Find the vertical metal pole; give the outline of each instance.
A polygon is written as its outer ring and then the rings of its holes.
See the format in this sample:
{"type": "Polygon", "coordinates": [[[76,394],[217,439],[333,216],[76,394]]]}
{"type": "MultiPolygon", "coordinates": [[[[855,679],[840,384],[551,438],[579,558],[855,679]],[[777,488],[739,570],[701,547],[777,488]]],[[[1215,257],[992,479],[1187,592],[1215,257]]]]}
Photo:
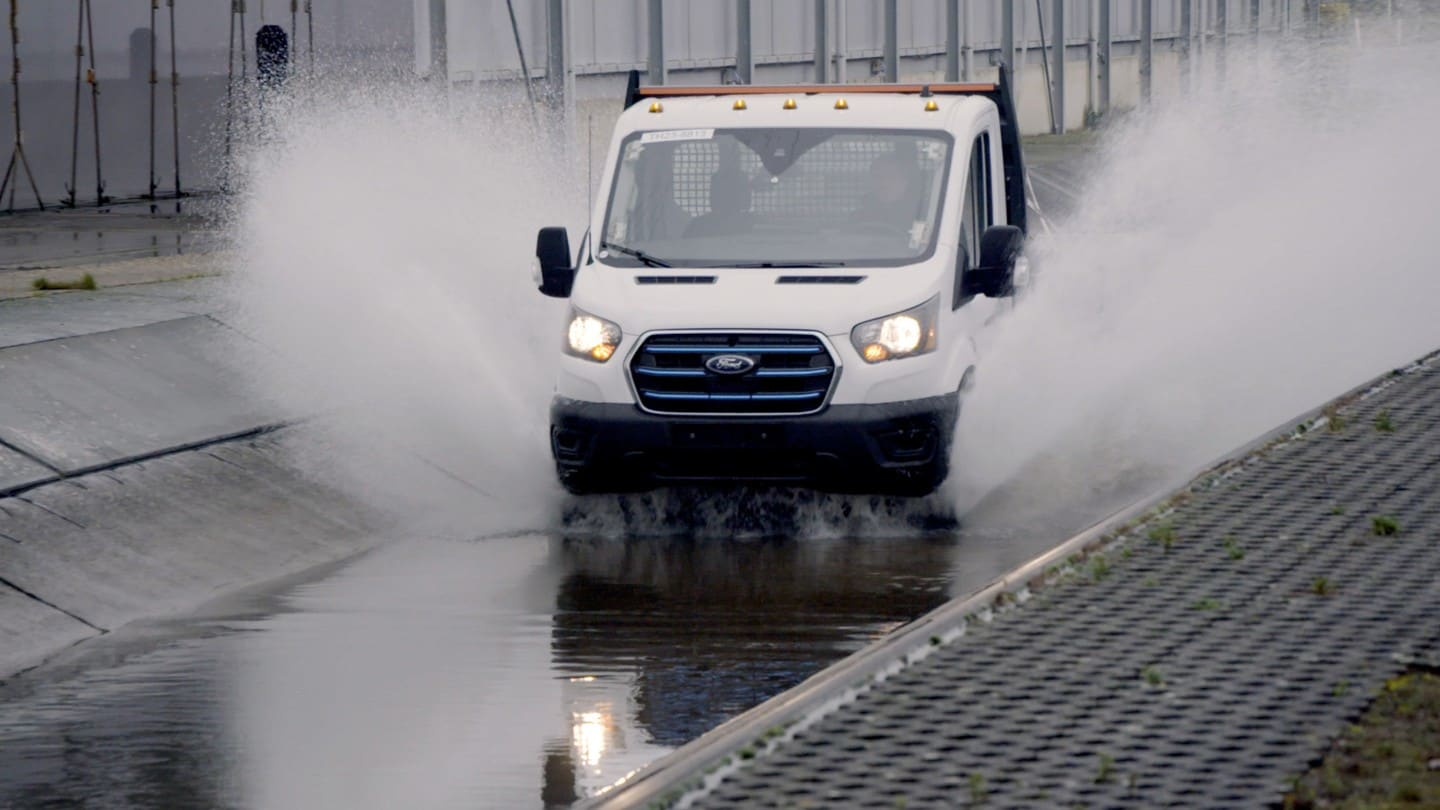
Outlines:
{"type": "Polygon", "coordinates": [[[1178,69],[1181,93],[1188,93],[1190,89],[1191,57],[1191,51],[1193,31],[1193,0],[1180,0],[1180,48],[1178,56],[1178,69]]]}
{"type": "Polygon", "coordinates": [[[1084,5],[1086,18],[1086,101],[1087,116],[1094,113],[1097,94],[1095,84],[1095,79],[1097,66],[1096,9],[1094,0],[1086,0],[1084,5]]]}
{"type": "Polygon", "coordinates": [[[945,77],[946,81],[955,82],[960,80],[962,60],[960,31],[961,27],[961,0],[947,0],[945,4],[946,14],[946,62],[945,77]]]}
{"type": "Polygon", "coordinates": [[[447,48],[448,44],[447,25],[447,0],[429,0],[430,76],[438,77],[448,85],[448,59],[447,48]]]}
{"type": "Polygon", "coordinates": [[[149,171],[148,198],[153,201],[156,197],[157,182],[156,171],[156,95],[158,79],[157,62],[157,37],[155,29],[159,0],[151,0],[149,35],[150,58],[149,79],[149,171]]]}
{"type": "Polygon", "coordinates": [[[243,92],[248,90],[248,73],[247,36],[248,28],[246,23],[247,5],[247,0],[238,0],[239,12],[239,35],[240,57],[240,84],[243,92]]]}
{"type": "Polygon", "coordinates": [[[1111,94],[1111,47],[1112,43],[1111,4],[1114,0],[1099,0],[1098,45],[1098,95],[1097,112],[1102,115],[1107,114],[1110,108],[1111,94]]]}
{"type": "Polygon", "coordinates": [[[547,14],[546,95],[548,103],[555,109],[562,109],[565,102],[565,84],[567,55],[565,49],[565,26],[563,0],[547,0],[546,4],[547,14]]]}
{"type": "MultiPolygon", "coordinates": [[[[737,0],[737,53],[736,57],[737,73],[740,81],[745,84],[753,84],[754,63],[753,48],[753,29],[751,0],[737,0]]],[[[561,0],[552,0],[558,4],[561,0]]]]}
{"type": "Polygon", "coordinates": [[[826,84],[829,80],[830,56],[830,46],[828,10],[828,0],[814,0],[814,28],[815,44],[814,55],[815,81],[820,84],[826,84]]]}
{"type": "Polygon", "coordinates": [[[236,18],[239,0],[231,0],[231,6],[227,60],[227,68],[225,134],[224,160],[222,168],[222,190],[228,190],[228,182],[231,163],[234,120],[234,89],[235,77],[234,62],[236,18]]]}
{"type": "Polygon", "coordinates": [[[313,8],[312,4],[313,0],[305,0],[305,11],[307,22],[307,36],[306,40],[310,73],[313,77],[315,68],[314,57],[314,42],[313,35],[314,31],[313,22],[313,8]]]}
{"type": "Polygon", "coordinates": [[[77,36],[75,48],[75,73],[73,107],[72,148],[72,168],[70,182],[67,189],[68,195],[63,204],[73,208],[77,204],[78,184],[78,149],[80,122],[81,87],[84,51],[83,37],[84,23],[84,0],[77,0],[77,36]]]}
{"type": "Polygon", "coordinates": [[[1065,34],[1066,30],[1065,15],[1065,0],[1052,0],[1052,67],[1051,71],[1052,81],[1052,133],[1062,135],[1065,131],[1065,34]]]}
{"type": "Polygon", "coordinates": [[[1218,78],[1223,85],[1226,72],[1226,53],[1228,46],[1228,0],[1216,0],[1216,26],[1217,46],[1215,50],[1215,57],[1218,78]]]}
{"type": "MultiPolygon", "coordinates": [[[[513,0],[506,0],[506,5],[521,71],[527,98],[530,107],[532,121],[538,134],[539,122],[533,85],[525,56],[517,19],[514,11],[513,0]]],[[[547,60],[550,55],[547,50],[547,60]]]]}
{"type": "Polygon", "coordinates": [[[39,209],[46,210],[41,199],[23,147],[23,130],[21,122],[20,93],[19,79],[21,64],[18,54],[19,33],[18,26],[18,0],[10,0],[9,17],[9,25],[11,36],[12,62],[12,114],[14,125],[14,147],[10,161],[3,180],[0,180],[0,197],[4,196],[6,186],[10,192],[7,211],[13,211],[19,183],[18,170],[23,170],[28,178],[39,209]]]}
{"type": "Polygon", "coordinates": [[[663,85],[666,81],[666,66],[664,48],[664,28],[662,0],[648,0],[648,80],[650,85],[663,85]]]}
{"type": "Polygon", "coordinates": [[[1261,0],[1250,0],[1250,20],[1253,33],[1254,42],[1258,49],[1258,44],[1261,38],[1261,0]]]}
{"type": "Polygon", "coordinates": [[[898,82],[898,0],[884,0],[883,20],[884,38],[883,42],[885,81],[892,83],[898,82]]]}
{"type": "Polygon", "coordinates": [[[973,50],[971,33],[973,17],[971,0],[961,0],[962,14],[961,24],[962,28],[961,34],[962,50],[962,79],[967,82],[972,81],[974,76],[973,61],[973,50]]]}
{"type": "Polygon", "coordinates": [[[98,76],[96,71],[95,50],[93,35],[93,8],[90,0],[83,0],[85,13],[88,60],[87,80],[91,87],[92,113],[92,124],[94,139],[97,193],[97,204],[105,204],[109,199],[104,192],[101,152],[101,139],[99,117],[99,99],[98,76]]]}
{"type": "Polygon", "coordinates": [[[1153,22],[1154,0],[1141,0],[1140,19],[1140,53],[1139,76],[1141,103],[1149,104],[1151,98],[1153,63],[1153,22]]]}
{"type": "Polygon", "coordinates": [[[175,20],[175,0],[167,0],[169,15],[169,27],[172,109],[172,143],[174,162],[174,184],[177,201],[182,195],[180,151],[180,134],[178,97],[179,79],[177,63],[175,20]]]}
{"type": "Polygon", "coordinates": [[[848,83],[848,26],[846,4],[846,0],[836,0],[836,30],[835,59],[836,69],[835,82],[842,84],[848,83]]]}
{"type": "Polygon", "coordinates": [[[1014,60],[1015,54],[1015,27],[1014,4],[1009,0],[1002,0],[1001,62],[1009,69],[1012,79],[1016,76],[1014,60]]]}

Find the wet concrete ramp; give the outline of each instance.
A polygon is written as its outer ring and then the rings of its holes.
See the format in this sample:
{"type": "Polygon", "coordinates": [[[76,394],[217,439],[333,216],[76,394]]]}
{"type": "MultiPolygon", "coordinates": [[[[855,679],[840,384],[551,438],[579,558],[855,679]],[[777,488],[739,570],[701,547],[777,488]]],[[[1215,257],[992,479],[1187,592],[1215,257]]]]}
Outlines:
{"type": "MultiPolygon", "coordinates": [[[[288,462],[287,435],[276,412],[248,397],[232,369],[232,348],[245,337],[206,314],[165,320],[66,338],[67,322],[42,317],[58,311],[21,300],[6,305],[0,352],[0,680],[74,643],[137,620],[187,610],[227,591],[344,557],[369,545],[373,515],[325,483],[305,478],[288,462]]],[[[131,316],[166,313],[133,309],[131,316]]]]}
{"type": "Polygon", "coordinates": [[[71,338],[21,345],[0,350],[0,408],[0,445],[9,451],[0,457],[0,493],[34,481],[36,463],[62,475],[74,475],[251,431],[278,421],[275,414],[245,395],[227,367],[227,341],[243,339],[211,317],[197,316],[71,338]]]}
{"type": "Polygon", "coordinates": [[[273,434],[183,452],[44,485],[15,497],[0,499],[0,678],[78,640],[109,631],[137,619],[181,612],[236,588],[291,573],[355,553],[370,544],[373,515],[323,483],[307,479],[286,464],[285,434],[273,434]]]}

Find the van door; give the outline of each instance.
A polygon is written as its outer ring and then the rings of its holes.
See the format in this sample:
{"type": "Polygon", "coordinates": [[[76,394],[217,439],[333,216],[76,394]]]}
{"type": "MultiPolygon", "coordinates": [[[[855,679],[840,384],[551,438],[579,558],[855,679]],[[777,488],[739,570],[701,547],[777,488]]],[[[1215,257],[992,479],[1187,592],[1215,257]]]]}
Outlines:
{"type": "Polygon", "coordinates": [[[996,177],[995,168],[999,139],[992,131],[985,131],[976,137],[970,146],[965,172],[960,223],[959,247],[955,260],[954,296],[952,302],[954,333],[971,342],[973,355],[981,354],[989,342],[987,325],[998,315],[1008,308],[1008,299],[1000,300],[978,295],[965,297],[959,294],[965,273],[976,267],[981,233],[996,221],[995,193],[996,177]]]}

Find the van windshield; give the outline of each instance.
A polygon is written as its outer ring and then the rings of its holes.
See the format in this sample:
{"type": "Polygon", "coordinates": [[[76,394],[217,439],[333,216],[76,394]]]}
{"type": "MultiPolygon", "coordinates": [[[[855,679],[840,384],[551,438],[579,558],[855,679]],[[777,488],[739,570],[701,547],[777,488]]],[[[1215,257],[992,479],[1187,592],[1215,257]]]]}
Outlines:
{"type": "Polygon", "coordinates": [[[934,252],[952,139],[944,132],[808,129],[703,129],[636,132],[623,141],[597,257],[616,266],[793,267],[874,266],[912,263],[926,258],[934,252]]]}

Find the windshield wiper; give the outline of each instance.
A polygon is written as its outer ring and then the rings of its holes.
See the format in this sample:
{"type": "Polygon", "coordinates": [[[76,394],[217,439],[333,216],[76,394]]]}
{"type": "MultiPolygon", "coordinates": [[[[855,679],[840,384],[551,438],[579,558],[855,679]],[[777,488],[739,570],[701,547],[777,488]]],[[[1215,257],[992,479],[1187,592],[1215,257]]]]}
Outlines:
{"type": "Polygon", "coordinates": [[[614,251],[633,258],[647,266],[667,268],[671,267],[670,263],[637,249],[602,241],[598,247],[614,251]]]}

